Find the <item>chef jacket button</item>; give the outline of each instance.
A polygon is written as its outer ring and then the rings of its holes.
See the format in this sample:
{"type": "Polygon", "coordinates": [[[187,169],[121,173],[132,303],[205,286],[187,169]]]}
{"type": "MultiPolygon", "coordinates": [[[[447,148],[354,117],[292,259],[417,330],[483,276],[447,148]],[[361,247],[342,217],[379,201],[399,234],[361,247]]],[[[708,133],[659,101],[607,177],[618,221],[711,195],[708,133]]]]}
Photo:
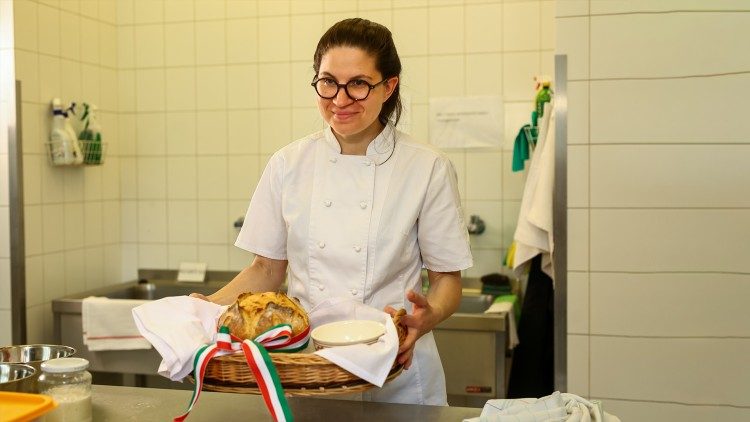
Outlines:
{"type": "Polygon", "coordinates": [[[329,160],[331,163],[335,163],[337,162],[337,158],[336,157],[333,157],[329,158],[329,160]]]}
{"type": "Polygon", "coordinates": [[[360,252],[362,248],[361,247],[357,245],[358,246],[354,246],[355,253],[356,252],[360,252]]]}
{"type": "Polygon", "coordinates": [[[359,203],[361,209],[366,209],[367,207],[367,203],[363,201],[361,203],[360,201],[360,205],[359,203]]]}
{"type": "Polygon", "coordinates": [[[364,160],[364,164],[367,166],[371,166],[372,162],[370,160],[366,160],[365,162],[364,160]]]}
{"type": "Polygon", "coordinates": [[[330,207],[332,205],[332,201],[328,200],[325,200],[324,202],[324,206],[326,207],[330,207]]]}
{"type": "Polygon", "coordinates": [[[323,249],[326,245],[324,241],[319,241],[318,243],[318,247],[322,249],[322,247],[323,249]]]}
{"type": "Polygon", "coordinates": [[[352,295],[356,295],[358,294],[358,290],[354,289],[352,289],[351,292],[352,295]]]}
{"type": "Polygon", "coordinates": [[[319,291],[320,289],[321,291],[325,289],[324,285],[322,284],[318,284],[319,291]]]}

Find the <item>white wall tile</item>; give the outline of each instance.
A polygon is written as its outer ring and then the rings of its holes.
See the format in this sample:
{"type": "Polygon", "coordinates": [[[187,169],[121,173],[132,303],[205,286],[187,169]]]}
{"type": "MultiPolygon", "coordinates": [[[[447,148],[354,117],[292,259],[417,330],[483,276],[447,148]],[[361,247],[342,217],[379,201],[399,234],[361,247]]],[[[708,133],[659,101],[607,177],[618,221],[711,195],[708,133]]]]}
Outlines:
{"type": "Polygon", "coordinates": [[[166,201],[138,201],[138,240],[141,242],[166,242],[167,224],[166,218],[167,218],[166,201]]]}
{"type": "MultiPolygon", "coordinates": [[[[42,166],[47,164],[46,157],[37,155],[31,155],[25,154],[23,158],[23,184],[24,204],[38,204],[42,202],[42,166]]],[[[7,170],[7,156],[4,156],[5,163],[0,165],[0,170],[7,170]]],[[[3,183],[5,189],[7,189],[7,183],[3,183]]],[[[0,174],[6,175],[9,173],[5,172],[0,174]]]]}
{"type": "Polygon", "coordinates": [[[570,334],[589,334],[589,316],[591,300],[589,294],[589,274],[584,272],[572,272],[568,272],[567,285],[568,289],[567,294],[567,332],[570,334]]]}
{"type": "Polygon", "coordinates": [[[195,68],[189,67],[182,67],[178,68],[170,68],[166,69],[166,87],[165,91],[166,99],[166,109],[171,111],[186,110],[194,110],[196,107],[196,89],[195,68]]]}
{"type": "Polygon", "coordinates": [[[198,201],[198,242],[201,244],[225,244],[227,240],[227,234],[232,228],[233,221],[227,219],[227,201],[198,201]]]}
{"type": "Polygon", "coordinates": [[[102,201],[102,217],[103,241],[105,244],[118,243],[120,242],[120,229],[121,209],[119,200],[114,200],[110,201],[102,201]]]}
{"type": "MultiPolygon", "coordinates": [[[[429,100],[429,69],[427,57],[407,57],[401,59],[402,65],[402,73],[400,82],[401,96],[408,95],[412,103],[426,104],[429,100]]],[[[475,63],[471,60],[473,56],[467,56],[467,70],[474,70],[471,65],[475,63]]]]}
{"type": "Polygon", "coordinates": [[[750,157],[750,145],[646,145],[638,146],[591,146],[591,206],[634,207],[748,207],[750,203],[750,193],[745,187],[750,186],[750,175],[744,168],[750,157]]]}
{"type": "Polygon", "coordinates": [[[603,143],[612,142],[645,143],[655,142],[666,143],[719,143],[734,142],[743,143],[748,140],[744,135],[750,128],[750,122],[746,119],[727,118],[743,107],[742,98],[736,95],[737,87],[750,85],[750,75],[742,74],[705,78],[646,80],[591,81],[591,142],[603,143]],[[610,100],[617,97],[617,101],[610,100]]]}
{"type": "Polygon", "coordinates": [[[502,95],[503,91],[503,55],[500,53],[484,53],[482,54],[468,54],[466,57],[466,74],[471,76],[466,81],[466,95],[502,95]]]}
{"type": "Polygon", "coordinates": [[[504,246],[503,241],[503,223],[502,202],[498,201],[467,201],[464,210],[464,214],[465,222],[469,223],[471,215],[478,215],[485,223],[485,230],[482,234],[470,236],[471,245],[472,249],[496,249],[504,246]]]}
{"type": "Polygon", "coordinates": [[[323,34],[325,30],[323,27],[323,14],[313,14],[307,15],[292,16],[291,21],[290,56],[291,60],[297,60],[309,62],[316,48],[319,36],[323,34]]]}
{"type": "Polygon", "coordinates": [[[472,250],[472,254],[474,262],[474,266],[465,271],[465,277],[480,277],[487,274],[499,272],[501,269],[501,264],[503,257],[503,250],[499,249],[484,249],[472,250]]]}
{"type": "MultiPolygon", "coordinates": [[[[531,118],[531,112],[533,109],[533,101],[525,102],[504,103],[504,110],[505,121],[504,130],[504,139],[502,148],[507,151],[513,151],[514,143],[516,137],[520,129],[526,124],[530,124],[531,118]]],[[[528,168],[528,161],[525,167],[528,168]]]]}
{"type": "Polygon", "coordinates": [[[428,63],[430,71],[429,74],[429,97],[436,97],[461,96],[465,94],[465,87],[464,56],[460,55],[442,56],[437,56],[433,55],[429,57],[428,63]]]}
{"type": "Polygon", "coordinates": [[[166,198],[167,190],[166,160],[162,157],[140,157],[138,161],[138,172],[137,176],[138,190],[138,196],[139,200],[148,199],[157,200],[166,198]]]}
{"type": "Polygon", "coordinates": [[[245,19],[231,20],[227,21],[226,25],[226,63],[246,63],[258,61],[258,21],[256,17],[252,19],[245,19]]]}
{"type": "Polygon", "coordinates": [[[591,311],[592,333],[638,336],[686,336],[749,337],[750,328],[746,322],[750,319],[745,299],[748,295],[750,276],[739,274],[701,273],[649,273],[645,274],[623,273],[591,273],[591,311]],[[639,312],[633,312],[633,303],[639,303],[639,312]]]}
{"type": "Polygon", "coordinates": [[[136,109],[136,84],[135,71],[121,70],[118,73],[118,112],[134,112],[136,109]]]}
{"type": "Polygon", "coordinates": [[[50,102],[52,98],[59,96],[61,91],[60,68],[60,59],[43,55],[40,55],[38,59],[39,65],[39,101],[46,104],[50,102]]]}
{"type": "Polygon", "coordinates": [[[84,200],[89,201],[97,201],[102,199],[102,166],[87,166],[82,169],[84,177],[84,200]]]}
{"type": "Polygon", "coordinates": [[[259,151],[259,133],[258,129],[259,123],[257,110],[235,110],[227,112],[228,140],[228,150],[229,154],[257,154],[259,151]]]}
{"type": "Polygon", "coordinates": [[[196,36],[195,40],[196,48],[196,64],[201,65],[224,64],[226,60],[226,26],[224,21],[207,21],[195,23],[196,36]]]}
{"type": "Polygon", "coordinates": [[[164,25],[159,24],[157,25],[144,25],[135,27],[135,63],[137,67],[155,67],[164,65],[164,57],[165,53],[164,40],[164,25]]]}
{"type": "MultiPolygon", "coordinates": [[[[235,17],[239,18],[244,17],[253,17],[257,16],[258,10],[258,2],[254,0],[226,0],[227,16],[235,17]]],[[[310,2],[302,2],[301,3],[307,4],[310,2]]]]}
{"type": "Polygon", "coordinates": [[[196,243],[199,224],[197,211],[198,209],[196,201],[168,201],[168,238],[170,243],[196,243]]]}
{"type": "Polygon", "coordinates": [[[427,8],[415,8],[411,9],[398,10],[398,13],[394,13],[392,30],[395,44],[401,57],[407,57],[417,55],[425,55],[428,51],[429,21],[427,8]]]}
{"type": "Polygon", "coordinates": [[[31,101],[38,101],[40,97],[39,90],[40,82],[39,77],[38,54],[30,52],[23,51],[16,49],[13,54],[15,55],[15,77],[22,82],[23,96],[31,101]]]}
{"type": "Polygon", "coordinates": [[[145,70],[136,70],[136,109],[140,112],[145,112],[160,111],[164,110],[165,104],[165,76],[164,69],[149,69],[145,70]]]}
{"type": "Polygon", "coordinates": [[[198,198],[202,200],[211,199],[226,199],[227,195],[227,156],[205,156],[197,158],[198,172],[198,198]]]}
{"type": "Polygon", "coordinates": [[[187,66],[194,65],[196,61],[195,32],[195,24],[192,22],[182,22],[178,23],[172,23],[164,25],[165,51],[165,64],[168,66],[187,66]]]}
{"type": "MultiPolygon", "coordinates": [[[[28,205],[24,207],[24,217],[25,247],[27,255],[39,254],[43,252],[43,221],[42,206],[32,205],[28,205]]],[[[9,257],[9,230],[2,230],[0,233],[0,256],[9,257]]],[[[9,213],[8,207],[0,207],[0,221],[8,221],[9,213]]]]}
{"type": "Polygon", "coordinates": [[[502,197],[500,187],[502,184],[502,167],[496,164],[503,158],[501,152],[491,152],[470,152],[466,154],[467,165],[466,170],[466,184],[467,184],[465,200],[484,200],[499,201],[502,197]]]}
{"type": "Polygon", "coordinates": [[[61,251],[56,253],[45,254],[43,258],[44,278],[44,289],[43,293],[44,301],[48,302],[54,299],[64,296],[66,291],[64,255],[61,251]]]}
{"type": "Polygon", "coordinates": [[[40,38],[46,33],[44,37],[54,37],[47,40],[47,43],[53,43],[59,46],[59,53],[62,58],[78,61],[81,60],[81,49],[82,41],[86,48],[91,48],[91,42],[96,40],[83,38],[81,31],[81,18],[77,15],[67,12],[60,12],[58,17],[59,21],[64,22],[65,28],[65,42],[60,42],[60,27],[58,21],[46,29],[40,28],[40,38]]]}
{"type": "Polygon", "coordinates": [[[200,110],[213,110],[226,108],[226,66],[216,66],[214,67],[201,67],[196,70],[197,92],[197,108],[200,110]]]}
{"type": "Polygon", "coordinates": [[[520,211],[521,202],[513,200],[509,201],[505,200],[502,202],[503,206],[503,247],[508,248],[514,239],[514,236],[520,211]]]}
{"type": "Polygon", "coordinates": [[[318,97],[314,89],[310,84],[316,74],[309,62],[292,62],[289,70],[290,74],[291,103],[293,108],[302,107],[309,107],[315,105],[318,97]]]}
{"type": "Polygon", "coordinates": [[[120,69],[127,68],[131,68],[135,67],[135,26],[117,26],[117,48],[118,66],[120,69]]]}
{"type": "Polygon", "coordinates": [[[83,248],[85,244],[85,231],[87,222],[85,219],[83,203],[71,203],[69,204],[64,204],[64,242],[65,249],[83,248]]]}
{"type": "Polygon", "coordinates": [[[136,118],[137,148],[137,155],[144,156],[163,155],[166,149],[165,140],[166,125],[164,113],[139,113],[136,118]]]}
{"type": "Polygon", "coordinates": [[[210,245],[198,244],[198,260],[201,262],[205,262],[209,263],[209,270],[226,270],[228,266],[228,251],[229,247],[225,245],[210,245]]]}
{"type": "Polygon", "coordinates": [[[589,396],[589,336],[585,335],[568,334],[567,339],[567,376],[568,380],[567,391],[585,398],[589,396]]]}
{"type": "MultiPolygon", "coordinates": [[[[43,294],[38,294],[44,290],[44,278],[43,255],[38,255],[36,256],[26,257],[25,262],[26,284],[27,293],[26,296],[26,306],[28,307],[38,305],[44,302],[43,294]]],[[[8,299],[10,299],[10,294],[8,294],[8,299]]]]}
{"type": "Polygon", "coordinates": [[[228,157],[228,199],[249,199],[252,195],[259,179],[259,171],[256,155],[234,155],[228,157]]]}
{"type": "Polygon", "coordinates": [[[224,19],[232,16],[227,16],[226,11],[226,0],[195,0],[195,13],[196,19],[224,19]]]}
{"type": "Polygon", "coordinates": [[[64,180],[65,202],[76,202],[84,200],[84,182],[85,182],[83,173],[76,168],[64,168],[64,180]]]}
{"type": "Polygon", "coordinates": [[[724,338],[647,338],[591,337],[591,395],[635,400],[666,401],[681,403],[708,404],[717,403],[747,407],[750,401],[745,393],[750,387],[750,380],[747,376],[747,371],[738,368],[746,368],[746,357],[750,352],[750,339],[724,338]]]}
{"type": "Polygon", "coordinates": [[[276,16],[272,17],[262,17],[258,19],[258,60],[261,62],[276,61],[285,61],[290,59],[290,18],[287,16],[276,16]]]}
{"type": "Polygon", "coordinates": [[[121,215],[120,222],[121,240],[124,242],[138,242],[138,205],[136,201],[123,200],[121,203],[121,215]]]}
{"type": "MultiPolygon", "coordinates": [[[[590,179],[589,168],[589,146],[569,145],[567,151],[567,197],[568,207],[589,207],[589,185],[595,179],[590,179]]],[[[629,173],[626,177],[630,177],[629,173]]]]}
{"type": "Polygon", "coordinates": [[[136,161],[134,157],[123,157],[120,161],[120,190],[122,199],[137,199],[137,172],[136,161]]]}
{"type": "Polygon", "coordinates": [[[137,154],[136,119],[136,114],[127,114],[120,112],[118,115],[118,151],[121,156],[133,156],[137,154]]]}
{"type": "Polygon", "coordinates": [[[138,250],[138,268],[147,268],[158,269],[167,268],[168,263],[167,244],[140,244],[138,250]]]}
{"type": "Polygon", "coordinates": [[[191,21],[195,19],[195,5],[188,1],[182,0],[165,0],[164,7],[164,22],[178,22],[191,21]]]}
{"type": "Polygon", "coordinates": [[[42,215],[43,221],[42,228],[43,252],[48,253],[55,252],[63,250],[65,246],[64,241],[64,206],[60,204],[53,205],[42,205],[42,215]]]}
{"type": "Polygon", "coordinates": [[[742,71],[750,68],[750,56],[742,54],[734,54],[735,50],[743,48],[743,39],[750,35],[750,13],[673,13],[669,14],[633,14],[610,16],[596,16],[591,18],[591,76],[596,78],[661,77],[710,74],[742,71]],[[638,31],[631,31],[636,26],[638,31]]]}
{"type": "Polygon", "coordinates": [[[101,58],[99,45],[100,43],[99,25],[97,21],[85,18],[81,18],[80,22],[81,50],[81,61],[99,66],[101,58]]]}
{"type": "Polygon", "coordinates": [[[538,50],[540,47],[540,18],[539,20],[540,7],[539,2],[535,2],[503,3],[503,51],[517,51],[538,50]]]}
{"type": "MultiPolygon", "coordinates": [[[[502,167],[502,189],[501,194],[504,201],[512,200],[520,202],[523,196],[523,192],[527,175],[527,171],[520,171],[516,172],[512,171],[512,152],[503,151],[502,156],[501,169],[502,167]]],[[[525,166],[528,170],[528,161],[525,166]]]]}
{"type": "MultiPolygon", "coordinates": [[[[112,111],[117,110],[117,74],[115,70],[101,68],[99,69],[100,81],[100,101],[97,105],[104,111],[112,111]]],[[[101,111],[100,122],[103,126],[106,123],[102,120],[106,117],[101,111]]],[[[105,126],[105,127],[111,131],[111,127],[105,126]]]]}
{"type": "Polygon", "coordinates": [[[99,16],[100,20],[109,24],[115,24],[117,21],[117,1],[101,0],[98,2],[99,16]]]}
{"type": "Polygon", "coordinates": [[[465,5],[465,12],[466,52],[497,52],[502,51],[503,46],[502,41],[503,22],[502,15],[502,5],[500,2],[491,4],[465,5]]]}
{"type": "MultiPolygon", "coordinates": [[[[596,229],[593,223],[595,211],[591,211],[591,219],[589,216],[590,213],[588,209],[568,209],[568,269],[571,271],[589,271],[589,255],[592,254],[592,265],[595,260],[593,256],[597,247],[604,247],[593,240],[596,229]],[[591,246],[589,246],[589,227],[591,224],[591,246]]],[[[628,255],[624,255],[618,258],[624,261],[623,257],[628,255]]],[[[609,239],[610,243],[616,236],[609,239]]]]}
{"type": "Polygon", "coordinates": [[[43,5],[39,5],[37,13],[39,35],[38,33],[38,52],[56,56],[60,54],[60,14],[59,10],[43,5]]]}
{"type": "Polygon", "coordinates": [[[98,66],[87,64],[81,64],[81,92],[80,94],[84,101],[94,104],[101,104],[100,97],[101,90],[100,71],[98,66]]]}
{"type": "Polygon", "coordinates": [[[136,244],[122,244],[122,263],[121,268],[122,272],[121,277],[122,280],[136,280],[138,276],[137,271],[139,267],[138,258],[138,249],[136,244]]]}
{"type": "Polygon", "coordinates": [[[117,67],[117,31],[115,27],[107,24],[99,23],[99,57],[101,65],[114,68],[117,67]]]}
{"type": "Polygon", "coordinates": [[[528,101],[536,96],[534,88],[535,84],[534,77],[540,74],[540,57],[538,52],[519,52],[517,53],[505,53],[503,56],[503,67],[502,71],[503,79],[503,92],[505,101],[528,101]]]}
{"type": "Polygon", "coordinates": [[[86,246],[100,246],[103,242],[103,234],[104,228],[103,224],[102,203],[98,201],[96,202],[86,202],[84,208],[84,219],[85,225],[83,228],[85,235],[85,240],[86,246]]]}
{"type": "Polygon", "coordinates": [[[698,0],[663,0],[656,2],[645,0],[610,0],[606,1],[597,1],[591,2],[591,15],[606,14],[641,12],[688,11],[718,11],[722,10],[735,11],[746,11],[750,10],[750,6],[745,1],[739,0],[725,0],[708,3],[698,0]]]}
{"type": "Polygon", "coordinates": [[[262,108],[273,108],[290,107],[291,103],[291,86],[290,88],[291,72],[289,63],[270,63],[268,64],[262,63],[258,66],[259,94],[259,106],[262,108]]]}
{"type": "Polygon", "coordinates": [[[37,344],[44,343],[44,335],[43,314],[44,304],[39,305],[26,308],[26,316],[27,342],[31,344],[37,344]]]}
{"type": "MultiPolygon", "coordinates": [[[[568,144],[584,144],[589,142],[589,81],[584,81],[578,82],[570,81],[567,86],[568,90],[567,94],[568,108],[568,144]]],[[[613,109],[608,106],[609,111],[613,109]]]]}
{"type": "Polygon", "coordinates": [[[291,138],[295,140],[324,129],[325,125],[317,109],[312,107],[306,108],[294,108],[292,111],[292,134],[291,138]]]}
{"type": "Polygon", "coordinates": [[[122,256],[120,244],[115,244],[113,245],[106,245],[103,250],[104,257],[103,264],[103,284],[108,285],[118,283],[122,281],[121,276],[121,264],[122,256]]]}
{"type": "Polygon", "coordinates": [[[429,54],[451,54],[462,53],[464,50],[464,7],[445,7],[443,8],[430,8],[428,12],[429,27],[429,54]]]}
{"type": "Polygon", "coordinates": [[[704,272],[708,271],[729,272],[750,272],[750,266],[744,256],[747,239],[746,233],[736,228],[750,226],[750,212],[745,209],[731,210],[677,209],[625,210],[591,210],[591,271],[671,271],[704,272]],[[639,259],[626,259],[635,256],[639,259]]]}
{"type": "MultiPolygon", "coordinates": [[[[230,109],[239,109],[254,108],[258,106],[258,88],[259,82],[257,65],[238,65],[227,67],[227,86],[231,88],[227,90],[227,107],[230,109]]],[[[271,85],[279,81],[277,80],[273,82],[264,81],[264,84],[271,85]]]]}
{"type": "Polygon", "coordinates": [[[168,157],[166,161],[167,167],[167,196],[171,199],[197,199],[197,165],[195,157],[168,157]]]}
{"type": "Polygon", "coordinates": [[[589,17],[577,17],[577,18],[556,19],[556,41],[555,54],[566,54],[568,57],[568,80],[574,80],[588,78],[589,74],[589,17]]]}
{"type": "Polygon", "coordinates": [[[197,245],[193,244],[170,244],[168,247],[168,268],[177,270],[182,262],[197,262],[197,245]]]}
{"type": "Polygon", "coordinates": [[[214,155],[227,153],[227,115],[226,111],[203,111],[197,113],[196,126],[197,130],[196,134],[197,140],[197,155],[214,155]]]}
{"type": "Polygon", "coordinates": [[[154,23],[163,22],[164,18],[164,0],[133,0],[134,4],[133,22],[137,24],[148,23],[154,23]]]}
{"type": "Polygon", "coordinates": [[[251,264],[251,263],[254,258],[254,254],[243,250],[238,247],[230,246],[228,250],[228,255],[229,261],[227,269],[233,271],[240,271],[251,264]]]}
{"type": "Polygon", "coordinates": [[[14,2],[13,6],[14,26],[14,41],[17,48],[33,51],[37,51],[38,41],[38,4],[30,1],[14,2]]]}
{"type": "Polygon", "coordinates": [[[260,112],[260,152],[270,154],[274,152],[292,141],[291,136],[291,131],[289,126],[289,122],[291,118],[291,114],[289,110],[262,109],[260,112]]]}
{"type": "Polygon", "coordinates": [[[182,112],[180,113],[167,113],[166,118],[166,129],[167,151],[168,155],[179,154],[195,154],[196,150],[196,112],[182,112]]]}
{"type": "Polygon", "coordinates": [[[67,295],[78,293],[86,290],[86,259],[87,257],[84,249],[76,249],[72,250],[65,250],[64,255],[65,293],[67,295]]]}
{"type": "Polygon", "coordinates": [[[674,403],[656,403],[648,401],[641,401],[619,400],[608,398],[602,400],[605,411],[617,416],[622,420],[642,421],[651,420],[693,422],[701,422],[709,420],[734,421],[742,421],[750,419],[750,408],[737,408],[726,406],[718,406],[703,405],[697,406],[674,403]]]}

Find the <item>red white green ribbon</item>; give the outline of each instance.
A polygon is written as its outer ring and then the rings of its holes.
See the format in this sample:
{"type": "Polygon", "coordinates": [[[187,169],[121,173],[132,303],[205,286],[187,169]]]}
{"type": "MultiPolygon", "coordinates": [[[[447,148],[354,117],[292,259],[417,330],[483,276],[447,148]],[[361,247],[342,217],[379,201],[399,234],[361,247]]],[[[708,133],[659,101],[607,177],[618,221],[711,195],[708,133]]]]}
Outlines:
{"type": "Polygon", "coordinates": [[[193,364],[194,368],[195,386],[188,409],[183,415],[174,418],[174,422],[181,422],[186,419],[199,397],[203,387],[203,380],[208,363],[213,357],[235,353],[242,351],[250,368],[253,373],[266,405],[275,421],[284,422],[294,420],[287,401],[275,367],[267,351],[272,350],[278,352],[296,352],[307,347],[310,332],[309,327],[304,331],[296,336],[292,336],[292,330],[290,324],[281,324],[273,327],[252,340],[242,340],[230,334],[227,326],[221,326],[217,334],[215,343],[203,346],[196,352],[193,364]]]}

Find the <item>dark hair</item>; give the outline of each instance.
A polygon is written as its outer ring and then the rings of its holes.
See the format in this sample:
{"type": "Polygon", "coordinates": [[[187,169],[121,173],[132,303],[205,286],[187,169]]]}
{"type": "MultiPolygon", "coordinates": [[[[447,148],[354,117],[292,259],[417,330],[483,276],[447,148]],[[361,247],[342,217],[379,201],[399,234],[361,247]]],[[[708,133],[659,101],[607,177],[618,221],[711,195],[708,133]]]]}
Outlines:
{"type": "MultiPolygon", "coordinates": [[[[362,49],[375,58],[376,69],[383,75],[384,79],[400,76],[402,67],[391,33],[385,26],[362,18],[350,18],[338,22],[326,31],[319,41],[314,56],[313,66],[316,76],[319,71],[322,57],[329,49],[342,46],[355,47],[362,49]]],[[[402,105],[400,95],[400,82],[390,97],[384,103],[378,118],[381,123],[385,125],[391,119],[395,125],[399,120],[402,110],[402,105]]]]}

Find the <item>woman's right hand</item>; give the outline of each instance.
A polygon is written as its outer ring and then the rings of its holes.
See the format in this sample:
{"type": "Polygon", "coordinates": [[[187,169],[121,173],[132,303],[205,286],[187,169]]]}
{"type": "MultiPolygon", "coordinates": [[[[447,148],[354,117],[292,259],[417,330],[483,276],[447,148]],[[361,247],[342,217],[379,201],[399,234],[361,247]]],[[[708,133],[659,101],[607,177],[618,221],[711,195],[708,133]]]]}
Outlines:
{"type": "Polygon", "coordinates": [[[192,293],[188,296],[190,297],[200,299],[205,301],[212,302],[208,297],[202,294],[198,293],[192,293]]]}

